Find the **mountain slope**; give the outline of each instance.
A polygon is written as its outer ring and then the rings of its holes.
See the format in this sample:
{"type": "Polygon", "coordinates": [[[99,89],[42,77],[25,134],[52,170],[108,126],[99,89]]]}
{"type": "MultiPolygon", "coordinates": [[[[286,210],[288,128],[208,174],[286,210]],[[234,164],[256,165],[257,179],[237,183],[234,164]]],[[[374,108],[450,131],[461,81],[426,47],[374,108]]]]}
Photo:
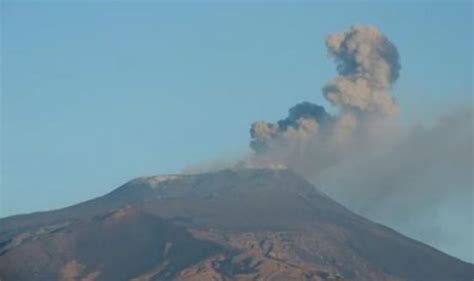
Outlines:
{"type": "Polygon", "coordinates": [[[135,179],[102,197],[60,210],[12,217],[0,220],[0,280],[355,280],[466,281],[474,279],[474,266],[463,262],[401,235],[392,230],[358,216],[321,193],[308,182],[287,170],[257,169],[237,169],[197,175],[171,175],[135,179]]]}

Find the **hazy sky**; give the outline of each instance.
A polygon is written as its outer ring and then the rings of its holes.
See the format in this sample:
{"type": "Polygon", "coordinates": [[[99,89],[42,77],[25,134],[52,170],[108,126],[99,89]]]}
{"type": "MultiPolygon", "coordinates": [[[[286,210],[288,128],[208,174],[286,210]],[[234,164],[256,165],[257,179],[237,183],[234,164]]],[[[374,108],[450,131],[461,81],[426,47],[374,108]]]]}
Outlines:
{"type": "Polygon", "coordinates": [[[23,2],[2,1],[1,30],[1,119],[1,180],[0,217],[21,213],[62,207],[104,194],[131,178],[143,175],[176,172],[190,164],[217,157],[235,155],[247,149],[250,124],[257,119],[276,120],[285,115],[288,108],[298,102],[307,100],[328,106],[321,94],[321,88],[336,74],[334,63],[328,59],[324,40],[327,33],[343,30],[354,23],[372,24],[378,27],[398,48],[402,63],[401,76],[393,91],[400,104],[402,122],[430,121],[434,113],[460,103],[470,103],[473,90],[472,55],[472,5],[470,1],[462,3],[422,1],[415,4],[401,1],[358,4],[339,1],[335,4],[310,3],[288,4],[252,4],[248,3],[206,4],[165,4],[89,1],[61,4],[50,2],[23,2]],[[420,98],[425,105],[419,106],[420,98]]]}

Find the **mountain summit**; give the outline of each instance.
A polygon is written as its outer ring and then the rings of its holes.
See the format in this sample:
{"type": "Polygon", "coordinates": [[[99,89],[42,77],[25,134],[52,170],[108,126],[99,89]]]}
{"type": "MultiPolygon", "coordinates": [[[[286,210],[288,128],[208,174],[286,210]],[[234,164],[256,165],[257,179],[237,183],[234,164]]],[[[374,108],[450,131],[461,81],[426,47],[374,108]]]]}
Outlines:
{"type": "Polygon", "coordinates": [[[474,276],[474,266],[454,258],[353,213],[319,191],[304,179],[285,169],[233,169],[195,175],[170,175],[138,178],[101,197],[59,210],[9,217],[0,220],[0,281],[49,280],[117,281],[124,280],[142,281],[163,280],[242,280],[387,281],[471,281],[474,276]]]}

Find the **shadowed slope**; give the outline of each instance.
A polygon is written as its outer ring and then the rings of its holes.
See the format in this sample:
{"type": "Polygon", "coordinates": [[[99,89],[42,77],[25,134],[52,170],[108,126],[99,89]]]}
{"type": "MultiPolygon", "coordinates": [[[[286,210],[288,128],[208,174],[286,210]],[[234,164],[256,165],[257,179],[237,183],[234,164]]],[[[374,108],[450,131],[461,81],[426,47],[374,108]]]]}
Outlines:
{"type": "Polygon", "coordinates": [[[154,280],[339,280],[370,281],[399,280],[422,281],[471,281],[474,274],[474,267],[423,244],[403,236],[390,229],[360,217],[329,198],[303,179],[287,170],[259,169],[238,169],[195,175],[174,175],[138,178],[99,198],[61,210],[13,217],[0,220],[0,280],[36,280],[38,272],[48,280],[154,280]]]}

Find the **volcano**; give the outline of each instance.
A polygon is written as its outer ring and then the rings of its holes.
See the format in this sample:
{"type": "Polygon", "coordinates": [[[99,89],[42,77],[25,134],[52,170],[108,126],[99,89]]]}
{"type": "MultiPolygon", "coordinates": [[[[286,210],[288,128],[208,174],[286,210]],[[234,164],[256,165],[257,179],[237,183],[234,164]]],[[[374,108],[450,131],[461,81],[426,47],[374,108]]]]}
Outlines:
{"type": "Polygon", "coordinates": [[[0,220],[0,281],[51,280],[113,281],[192,280],[200,281],[215,280],[258,280],[287,281],[291,280],[340,281],[472,281],[474,277],[474,265],[466,263],[355,214],[324,194],[304,179],[286,169],[231,169],[196,175],[167,175],[137,178],[101,197],[59,210],[7,217],[0,220]]]}

